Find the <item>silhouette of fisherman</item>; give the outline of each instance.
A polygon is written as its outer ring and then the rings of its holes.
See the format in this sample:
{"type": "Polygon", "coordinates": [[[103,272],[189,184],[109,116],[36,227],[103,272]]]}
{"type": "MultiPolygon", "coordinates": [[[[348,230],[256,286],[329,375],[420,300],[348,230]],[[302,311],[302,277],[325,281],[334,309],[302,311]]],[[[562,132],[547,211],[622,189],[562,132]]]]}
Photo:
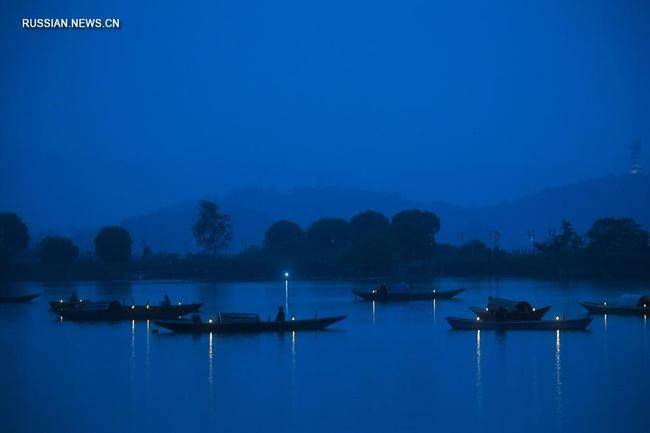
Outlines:
{"type": "Polygon", "coordinates": [[[279,306],[278,308],[278,312],[276,316],[275,321],[281,322],[285,321],[285,314],[284,310],[282,306],[279,306]]]}
{"type": "Polygon", "coordinates": [[[378,290],[378,294],[381,296],[385,296],[388,295],[388,289],[386,285],[385,284],[381,284],[378,290]]]}
{"type": "Polygon", "coordinates": [[[77,294],[75,290],[74,289],[69,299],[69,303],[74,304],[78,303],[79,299],[77,294]]]}
{"type": "Polygon", "coordinates": [[[171,305],[171,301],[167,294],[165,294],[162,302],[161,303],[162,306],[169,306],[171,305]]]}

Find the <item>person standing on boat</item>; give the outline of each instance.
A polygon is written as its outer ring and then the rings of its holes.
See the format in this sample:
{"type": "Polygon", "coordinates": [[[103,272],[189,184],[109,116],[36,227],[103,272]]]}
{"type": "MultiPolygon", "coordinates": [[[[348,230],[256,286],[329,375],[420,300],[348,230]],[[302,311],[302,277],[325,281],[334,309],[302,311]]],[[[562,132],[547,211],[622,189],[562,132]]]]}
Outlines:
{"type": "Polygon", "coordinates": [[[285,314],[284,310],[282,306],[279,306],[278,308],[278,312],[276,316],[275,321],[281,322],[285,321],[285,314]]]}
{"type": "Polygon", "coordinates": [[[171,301],[167,294],[165,294],[162,302],[161,303],[162,306],[169,306],[171,305],[171,301]]]}
{"type": "Polygon", "coordinates": [[[71,304],[75,304],[79,302],[78,296],[75,289],[73,291],[69,299],[69,303],[71,304]]]}

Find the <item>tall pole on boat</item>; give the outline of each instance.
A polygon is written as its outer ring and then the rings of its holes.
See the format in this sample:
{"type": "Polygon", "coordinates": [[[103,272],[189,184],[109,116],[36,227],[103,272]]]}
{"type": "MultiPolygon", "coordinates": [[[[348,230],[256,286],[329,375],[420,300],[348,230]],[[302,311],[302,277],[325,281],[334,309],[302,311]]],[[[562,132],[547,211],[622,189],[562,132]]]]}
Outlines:
{"type": "Polygon", "coordinates": [[[288,308],[288,284],[289,272],[284,272],[285,282],[285,311],[288,316],[289,309],[288,308]]]}

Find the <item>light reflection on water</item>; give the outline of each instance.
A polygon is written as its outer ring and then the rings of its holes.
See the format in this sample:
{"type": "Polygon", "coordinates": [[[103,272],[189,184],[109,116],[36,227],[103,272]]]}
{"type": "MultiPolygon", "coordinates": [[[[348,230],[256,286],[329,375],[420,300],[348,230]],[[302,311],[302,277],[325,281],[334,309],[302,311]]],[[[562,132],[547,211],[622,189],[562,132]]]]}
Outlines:
{"type": "MultiPolygon", "coordinates": [[[[362,283],[291,281],[291,313],[300,318],[345,313],[350,317],[327,332],[234,336],[153,334],[155,323],[81,324],[66,321],[61,323],[47,309],[46,301],[69,296],[70,287],[27,286],[24,290],[45,291],[43,298],[27,306],[0,306],[0,346],[4,351],[0,379],[3,384],[0,409],[4,431],[20,433],[43,430],[39,420],[58,417],[48,432],[183,431],[311,431],[316,433],[338,431],[408,432],[437,431],[491,431],[490,420],[508,420],[497,428],[503,432],[610,432],[618,429],[623,418],[627,432],[647,433],[645,411],[649,402],[647,317],[595,316],[589,332],[527,332],[451,331],[444,317],[451,315],[470,317],[469,305],[485,305],[487,296],[497,294],[497,282],[488,280],[436,280],[436,287],[467,287],[459,300],[389,304],[351,302],[351,289],[367,289],[362,283]],[[549,342],[556,337],[552,357],[549,342]],[[75,413],[75,417],[56,416],[61,413],[75,413]]],[[[140,282],[121,286],[118,295],[136,302],[159,299],[167,292],[174,299],[205,301],[205,316],[221,311],[257,312],[271,318],[285,297],[285,281],[271,283],[216,284],[163,282],[155,283],[140,282]]],[[[498,292],[500,296],[529,299],[533,304],[553,304],[550,318],[567,309],[569,318],[585,314],[574,301],[601,298],[618,285],[602,288],[576,284],[569,289],[539,280],[499,281],[498,292]]],[[[79,283],[76,287],[80,297],[100,300],[109,297],[110,286],[79,283]]]]}
{"type": "Polygon", "coordinates": [[[556,385],[557,407],[557,417],[558,431],[562,431],[563,406],[562,385],[561,355],[560,336],[560,330],[556,330],[555,355],[555,373],[556,385]]]}
{"type": "Polygon", "coordinates": [[[482,388],[481,365],[481,331],[477,329],[476,334],[476,391],[477,401],[480,411],[482,408],[482,401],[483,395],[482,388]]]}

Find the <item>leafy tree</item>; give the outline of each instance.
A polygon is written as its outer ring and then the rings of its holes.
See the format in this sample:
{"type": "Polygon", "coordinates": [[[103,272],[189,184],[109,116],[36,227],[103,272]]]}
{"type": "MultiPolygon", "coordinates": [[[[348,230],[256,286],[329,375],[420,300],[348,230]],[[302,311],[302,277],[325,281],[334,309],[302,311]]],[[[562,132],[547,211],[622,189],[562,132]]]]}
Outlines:
{"type": "Polygon", "coordinates": [[[273,254],[284,255],[297,255],[304,251],[306,240],[305,232],[294,222],[286,220],[281,220],[273,223],[266,231],[264,244],[266,249],[273,254]]]}
{"type": "Polygon", "coordinates": [[[630,218],[603,218],[595,221],[587,233],[589,240],[589,249],[596,252],[605,253],[634,253],[643,252],[648,250],[649,235],[640,225],[630,218]]]}
{"type": "Polygon", "coordinates": [[[582,248],[583,244],[582,237],[576,233],[571,224],[568,220],[563,219],[561,223],[561,232],[557,235],[551,235],[548,241],[541,243],[536,243],[534,246],[542,252],[554,254],[575,254],[582,248]]]}
{"type": "Polygon", "coordinates": [[[389,227],[389,221],[382,213],[370,210],[368,210],[355,215],[350,219],[351,237],[353,242],[380,235],[385,235],[389,227]]]}
{"type": "Polygon", "coordinates": [[[205,200],[200,200],[197,210],[197,219],[192,228],[194,238],[197,244],[206,252],[211,254],[214,259],[218,252],[228,247],[232,238],[232,226],[230,216],[220,212],[219,208],[215,203],[205,200]]]}
{"type": "Polygon", "coordinates": [[[344,259],[344,263],[355,270],[357,274],[364,275],[378,276],[390,273],[392,262],[392,237],[389,228],[389,220],[382,214],[373,210],[368,210],[353,216],[350,220],[350,230],[352,243],[344,259]]]}
{"type": "Polygon", "coordinates": [[[38,247],[39,260],[43,263],[50,264],[72,263],[79,257],[79,248],[73,243],[71,239],[58,236],[49,236],[42,239],[38,247]]]}
{"type": "Polygon", "coordinates": [[[328,252],[339,251],[345,248],[348,244],[351,237],[350,225],[345,219],[331,218],[323,218],[311,224],[306,233],[307,243],[314,252],[328,252]]]}
{"type": "Polygon", "coordinates": [[[396,250],[401,260],[419,260],[431,257],[434,251],[435,237],[440,228],[440,222],[438,217],[431,212],[414,209],[409,209],[400,212],[393,216],[391,223],[391,230],[395,236],[396,250]]]}
{"type": "Polygon", "coordinates": [[[21,218],[16,213],[0,213],[0,263],[8,262],[14,257],[17,252],[26,248],[29,243],[30,238],[27,226],[23,222],[21,218]]]}
{"type": "Polygon", "coordinates": [[[130,260],[132,248],[132,240],[128,231],[122,227],[118,226],[106,226],[100,230],[94,240],[96,255],[103,261],[109,263],[124,263],[130,260]]]}
{"type": "Polygon", "coordinates": [[[483,241],[476,239],[469,241],[460,247],[459,251],[459,255],[464,259],[470,259],[490,257],[491,250],[483,241]]]}

